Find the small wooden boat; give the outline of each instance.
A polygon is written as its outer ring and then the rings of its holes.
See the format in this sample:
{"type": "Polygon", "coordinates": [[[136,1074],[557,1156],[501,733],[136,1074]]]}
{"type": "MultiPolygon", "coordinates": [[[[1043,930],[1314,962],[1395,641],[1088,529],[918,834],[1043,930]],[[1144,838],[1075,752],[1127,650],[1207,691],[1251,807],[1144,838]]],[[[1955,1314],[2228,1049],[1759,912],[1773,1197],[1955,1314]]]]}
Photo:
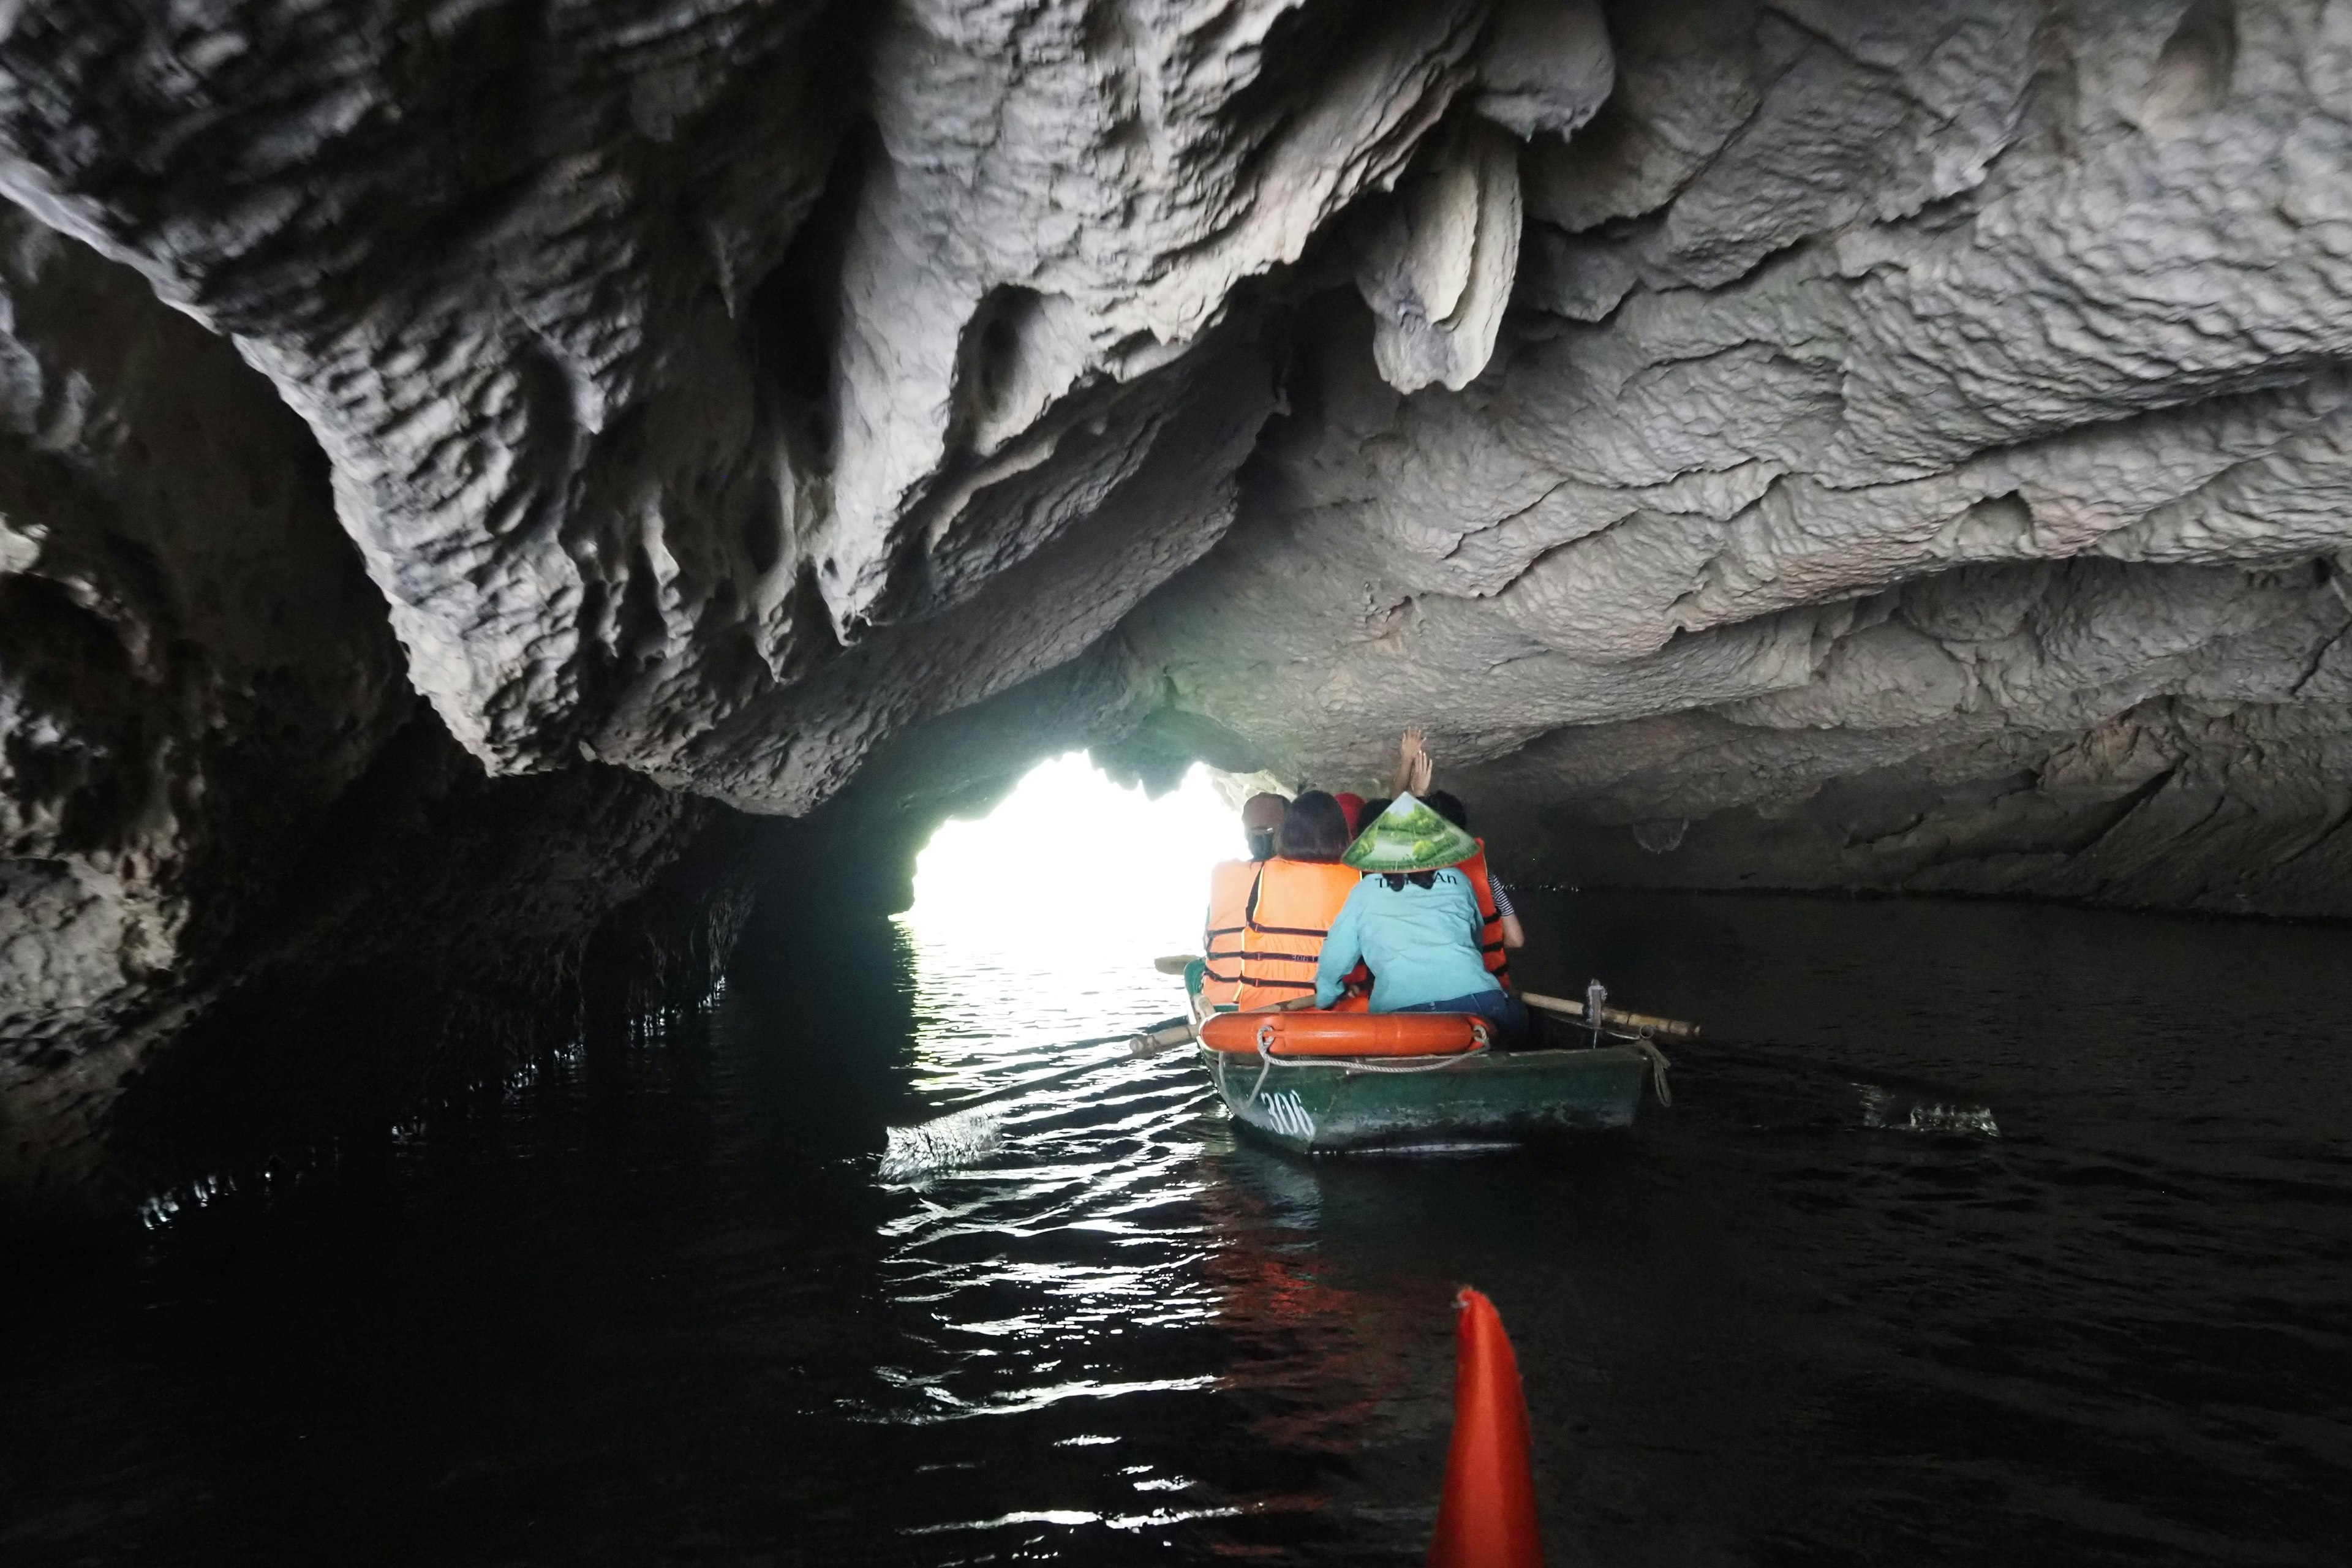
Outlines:
{"type": "Polygon", "coordinates": [[[1511,1140],[1562,1131],[1621,1128],[1636,1118],[1644,1076],[1654,1076],[1664,1101],[1665,1059],[1646,1037],[1622,1037],[1600,1046],[1499,1052],[1489,1049],[1485,1022],[1472,1016],[1290,1012],[1220,1014],[1204,1019],[1199,1026],[1200,1057],[1213,1087],[1237,1121],[1284,1148],[1301,1152],[1390,1148],[1511,1140]]]}

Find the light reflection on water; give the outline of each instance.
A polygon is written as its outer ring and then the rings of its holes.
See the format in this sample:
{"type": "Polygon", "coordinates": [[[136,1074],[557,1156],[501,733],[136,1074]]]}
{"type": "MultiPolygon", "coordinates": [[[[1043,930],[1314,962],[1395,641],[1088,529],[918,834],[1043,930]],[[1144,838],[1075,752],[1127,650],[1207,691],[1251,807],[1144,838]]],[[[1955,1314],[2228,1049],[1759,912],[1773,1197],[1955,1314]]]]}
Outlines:
{"type": "MultiPolygon", "coordinates": [[[[1234,1142],[1189,1052],[1139,1062],[1118,1046],[1076,1052],[1097,1068],[1002,1103],[1003,1144],[986,1163],[904,1185],[906,1206],[877,1226],[906,1356],[876,1371],[883,1387],[859,1418],[920,1426],[978,1426],[961,1440],[987,1451],[1038,1445],[1070,1454],[1056,1473],[999,1469],[972,1514],[903,1525],[908,1535],[1005,1534],[1087,1557],[1087,1541],[1250,1519],[1261,1549],[1275,1550],[1274,1516],[1326,1514],[1339,1500],[1287,1473],[1277,1487],[1202,1471],[1202,1428],[1232,1428],[1234,1449],[1275,1439],[1294,1447],[1319,1424],[1287,1413],[1263,1426],[1249,1392],[1327,1403],[1336,1389],[1308,1367],[1284,1368],[1280,1346],[1258,1364],[1236,1367],[1235,1338],[1325,1335],[1345,1321],[1342,1300],[1310,1279],[1315,1182],[1234,1142]],[[1279,1220],[1234,1181],[1237,1163],[1287,1194],[1279,1220]],[[1056,1421],[1055,1431],[1000,1438],[987,1430],[1004,1417],[1056,1421]],[[1066,1472],[1087,1454],[1100,1456],[1084,1479],[1066,1472]],[[1093,1506],[1066,1507],[1074,1482],[1093,1506]]],[[[1055,1043],[1165,1018],[1181,1006],[1181,986],[1150,968],[1153,942],[1130,942],[1122,963],[1092,952],[1006,951],[963,927],[926,925],[920,908],[897,923],[913,983],[914,1084],[936,1104],[1071,1063],[1055,1043]]],[[[1349,1405],[1347,1440],[1309,1446],[1331,1453],[1375,1443],[1369,1401],[1349,1405]]],[[[1438,1363],[1450,1323],[1434,1309],[1423,1336],[1438,1363]]]]}

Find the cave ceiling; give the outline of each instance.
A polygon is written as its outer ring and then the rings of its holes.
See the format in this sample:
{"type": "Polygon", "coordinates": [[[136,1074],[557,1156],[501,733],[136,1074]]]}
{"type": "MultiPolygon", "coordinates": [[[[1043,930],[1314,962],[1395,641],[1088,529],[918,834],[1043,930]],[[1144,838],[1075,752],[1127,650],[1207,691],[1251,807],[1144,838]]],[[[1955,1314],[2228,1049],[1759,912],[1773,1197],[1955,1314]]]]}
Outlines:
{"type": "Polygon", "coordinates": [[[1420,723],[1524,873],[1721,885],[1933,887],[2303,913],[2352,910],[2352,669],[2342,556],[2352,525],[2352,5],[2344,0],[1436,1],[907,0],[887,6],[725,0],[21,0],[0,10],[0,799],[12,1038],[163,1016],[155,978],[217,950],[425,713],[486,778],[612,773],[637,888],[714,807],[798,818],[867,793],[961,792],[1054,743],[1143,770],[1192,756],[1334,784],[1373,785],[1395,730],[1420,723]]]}
{"type": "Polygon", "coordinates": [[[1142,690],[1224,728],[1263,762],[1299,775],[1363,770],[1380,732],[1420,721],[1462,762],[1498,762],[1561,730],[1698,713],[1782,739],[1774,774],[1683,782],[1703,802],[1789,787],[1814,731],[1826,773],[1850,769],[1854,730],[1889,757],[2002,726],[2080,733],[2155,698],[2246,703],[2341,700],[2329,561],[2343,541],[2352,310],[2352,16],[2342,4],[908,4],[869,10],[755,0],[17,5],[0,46],[0,187],[42,225],[142,275],[160,300],[227,339],[309,428],[417,692],[493,773],[603,761],[759,812],[807,812],[890,736],[1116,642],[1142,690]]]}

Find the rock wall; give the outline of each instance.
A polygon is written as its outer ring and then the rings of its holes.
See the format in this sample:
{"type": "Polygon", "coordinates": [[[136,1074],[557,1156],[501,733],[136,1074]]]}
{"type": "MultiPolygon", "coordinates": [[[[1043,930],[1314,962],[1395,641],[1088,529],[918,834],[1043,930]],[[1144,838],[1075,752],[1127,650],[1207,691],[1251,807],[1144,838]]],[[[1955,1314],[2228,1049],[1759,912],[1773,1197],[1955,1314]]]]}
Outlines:
{"type": "MultiPolygon", "coordinates": [[[[721,809],[601,764],[528,778],[492,779],[409,689],[383,605],[335,520],[327,464],[302,425],[228,342],[163,306],[140,277],[11,209],[0,215],[0,1198],[44,1211],[122,1207],[150,1184],[326,1138],[499,1061],[503,1049],[577,1029],[578,970],[591,937],[677,861],[721,809]]],[[[700,909],[637,944],[691,946],[700,909]]],[[[726,879],[710,875],[696,889],[724,900],[726,879]]]]}
{"type": "Polygon", "coordinates": [[[2345,547],[2352,522],[2352,5],[2346,0],[22,0],[0,12],[0,1189],[87,1194],[389,1104],[568,1005],[584,965],[709,953],[751,884],[782,877],[776,898],[888,902],[909,846],[1045,752],[1084,742],[1140,776],[1202,758],[1369,784],[1396,729],[1423,723],[1516,873],[1570,880],[2013,892],[2264,913],[2352,914],[2345,547]],[[404,994],[373,1040],[333,1066],[302,1041],[362,998],[404,994]]]}
{"type": "Polygon", "coordinates": [[[1202,567],[1150,601],[1129,629],[1190,707],[1275,746],[1291,772],[1370,779],[1379,736],[1428,722],[1523,875],[1699,886],[1847,886],[2033,893],[2274,913],[2347,913],[2342,550],[2352,489],[2345,353],[2352,336],[2352,6],[2035,5],[1949,6],[1652,5],[1611,11],[1615,89],[1585,130],[1523,146],[1519,282],[1495,359],[1457,394],[1408,388],[1381,352],[1389,327],[1341,298],[1326,302],[1283,420],[1259,447],[1239,528],[1202,567]]]}

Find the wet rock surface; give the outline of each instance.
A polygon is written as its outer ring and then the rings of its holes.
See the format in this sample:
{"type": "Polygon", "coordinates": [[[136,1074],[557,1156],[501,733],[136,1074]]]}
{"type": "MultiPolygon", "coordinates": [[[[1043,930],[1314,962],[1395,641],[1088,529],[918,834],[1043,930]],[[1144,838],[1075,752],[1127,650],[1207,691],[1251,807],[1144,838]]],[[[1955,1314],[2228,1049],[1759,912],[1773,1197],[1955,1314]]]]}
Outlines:
{"type": "Polygon", "coordinates": [[[170,1105],[277,1104],[257,1129],[410,1092],[437,1062],[575,992],[597,952],[652,966],[706,950],[754,882],[794,872],[777,897],[869,899],[932,819],[985,798],[1033,755],[1078,743],[1151,777],[1191,759],[1369,785],[1398,726],[1422,722],[1515,875],[1564,880],[2025,893],[2241,913],[2352,913],[2345,547],[2352,509],[2352,10],[2339,1],[1558,4],[902,4],[195,0],[172,8],[27,0],[0,28],[0,1180],[10,1191],[86,1191],[127,1146],[182,1147],[170,1105]],[[367,1094],[292,1041],[320,1009],[389,994],[432,997],[357,1057],[367,1094]],[[230,1017],[284,1024],[267,1052],[223,1047],[230,1017]]]}

